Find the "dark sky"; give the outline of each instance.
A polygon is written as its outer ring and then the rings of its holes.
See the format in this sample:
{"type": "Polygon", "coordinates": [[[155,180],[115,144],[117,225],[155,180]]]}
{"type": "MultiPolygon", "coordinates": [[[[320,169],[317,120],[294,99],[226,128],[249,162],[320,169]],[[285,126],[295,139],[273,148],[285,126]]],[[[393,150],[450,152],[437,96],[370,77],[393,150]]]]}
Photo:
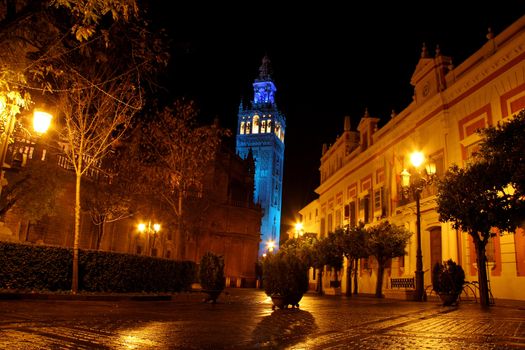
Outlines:
{"type": "Polygon", "coordinates": [[[344,116],[351,115],[354,130],[367,107],[372,116],[388,121],[392,110],[401,111],[411,102],[413,90],[409,82],[425,42],[432,56],[438,44],[443,55],[451,56],[457,66],[486,42],[487,28],[491,27],[496,35],[525,13],[525,0],[484,2],[480,1],[392,2],[388,5],[371,1],[352,9],[354,2],[342,2],[337,6],[328,1],[307,5],[306,1],[295,5],[287,3],[258,2],[248,5],[199,4],[185,5],[170,2],[170,10],[165,8],[155,11],[156,20],[165,24],[173,41],[172,58],[166,84],[172,96],[185,96],[197,101],[203,120],[218,116],[222,125],[235,130],[239,103],[242,97],[246,105],[253,97],[252,83],[257,76],[262,57],[267,53],[273,66],[277,105],[287,118],[284,180],[283,191],[283,225],[291,224],[298,210],[315,198],[314,190],[319,184],[319,168],[322,143],[331,144],[342,131],[344,116]]]}

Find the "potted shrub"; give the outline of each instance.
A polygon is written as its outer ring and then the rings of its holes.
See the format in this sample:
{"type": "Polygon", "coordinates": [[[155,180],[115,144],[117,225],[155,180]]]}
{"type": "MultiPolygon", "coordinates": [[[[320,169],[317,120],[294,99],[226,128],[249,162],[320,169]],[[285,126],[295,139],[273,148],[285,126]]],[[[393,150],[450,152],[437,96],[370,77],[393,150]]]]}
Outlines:
{"type": "Polygon", "coordinates": [[[210,301],[214,304],[222,291],[225,287],[224,266],[224,262],[223,257],[210,252],[206,252],[201,258],[199,266],[199,279],[203,292],[207,293],[208,297],[203,301],[207,302],[210,301]]]}
{"type": "Polygon", "coordinates": [[[433,268],[432,275],[432,281],[433,289],[440,297],[444,305],[451,305],[455,303],[462,291],[465,280],[465,275],[464,271],[460,265],[456,264],[453,260],[450,259],[442,263],[436,263],[433,268]]]}
{"type": "Polygon", "coordinates": [[[266,294],[272,298],[273,305],[272,309],[278,308],[282,309],[286,308],[290,305],[293,307],[299,307],[299,302],[304,294],[308,289],[308,267],[300,258],[292,254],[277,252],[279,253],[267,255],[263,260],[263,285],[266,294]]]}

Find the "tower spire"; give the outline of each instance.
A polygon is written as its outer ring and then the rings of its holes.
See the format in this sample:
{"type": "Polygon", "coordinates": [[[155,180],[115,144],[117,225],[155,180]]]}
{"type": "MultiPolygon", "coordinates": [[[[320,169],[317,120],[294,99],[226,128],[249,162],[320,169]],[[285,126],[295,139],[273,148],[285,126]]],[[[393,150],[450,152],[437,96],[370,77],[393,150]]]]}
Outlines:
{"type": "Polygon", "coordinates": [[[271,79],[272,70],[271,67],[271,62],[266,53],[265,55],[262,59],[262,63],[259,69],[259,80],[266,81],[272,80],[271,79]]]}
{"type": "Polygon", "coordinates": [[[253,104],[259,106],[263,105],[274,106],[275,108],[275,96],[276,88],[273,82],[271,77],[272,71],[271,66],[271,62],[267,55],[265,55],[262,60],[262,63],[259,69],[259,77],[255,80],[253,84],[254,90],[254,97],[253,104]]]}

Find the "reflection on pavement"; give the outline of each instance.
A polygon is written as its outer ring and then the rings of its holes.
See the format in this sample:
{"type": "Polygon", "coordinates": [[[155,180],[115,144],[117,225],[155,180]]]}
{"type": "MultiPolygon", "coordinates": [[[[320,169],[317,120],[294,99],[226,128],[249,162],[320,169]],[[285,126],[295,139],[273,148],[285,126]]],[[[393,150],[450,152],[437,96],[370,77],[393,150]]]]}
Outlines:
{"type": "Polygon", "coordinates": [[[306,311],[299,309],[290,309],[279,309],[272,312],[269,316],[265,316],[257,325],[252,334],[252,340],[256,346],[267,347],[281,347],[284,345],[292,345],[306,340],[308,336],[316,332],[318,328],[312,314],[306,311]]]}

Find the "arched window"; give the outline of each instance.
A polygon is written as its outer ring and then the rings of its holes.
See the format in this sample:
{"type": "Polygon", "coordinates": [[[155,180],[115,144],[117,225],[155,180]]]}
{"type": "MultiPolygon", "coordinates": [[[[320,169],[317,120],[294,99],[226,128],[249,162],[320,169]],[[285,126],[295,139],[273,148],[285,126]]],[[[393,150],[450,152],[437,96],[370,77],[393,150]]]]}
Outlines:
{"type": "Polygon", "coordinates": [[[257,115],[256,114],[253,118],[253,124],[252,133],[255,134],[259,133],[259,116],[257,115]]]}
{"type": "Polygon", "coordinates": [[[264,120],[262,120],[261,125],[261,133],[266,133],[266,121],[264,120]]]}
{"type": "Polygon", "coordinates": [[[430,256],[431,268],[437,263],[441,263],[444,259],[442,253],[442,232],[440,226],[437,226],[426,229],[429,231],[428,235],[430,238],[430,256]]]}
{"type": "Polygon", "coordinates": [[[246,122],[246,126],[245,131],[246,134],[250,134],[251,132],[251,124],[250,122],[246,122]]]}
{"type": "Polygon", "coordinates": [[[270,120],[268,120],[267,123],[266,129],[268,133],[271,132],[272,121],[270,120]]]}
{"type": "Polygon", "coordinates": [[[243,122],[245,121],[241,122],[240,127],[240,134],[244,134],[245,132],[245,122],[243,122]]]}

